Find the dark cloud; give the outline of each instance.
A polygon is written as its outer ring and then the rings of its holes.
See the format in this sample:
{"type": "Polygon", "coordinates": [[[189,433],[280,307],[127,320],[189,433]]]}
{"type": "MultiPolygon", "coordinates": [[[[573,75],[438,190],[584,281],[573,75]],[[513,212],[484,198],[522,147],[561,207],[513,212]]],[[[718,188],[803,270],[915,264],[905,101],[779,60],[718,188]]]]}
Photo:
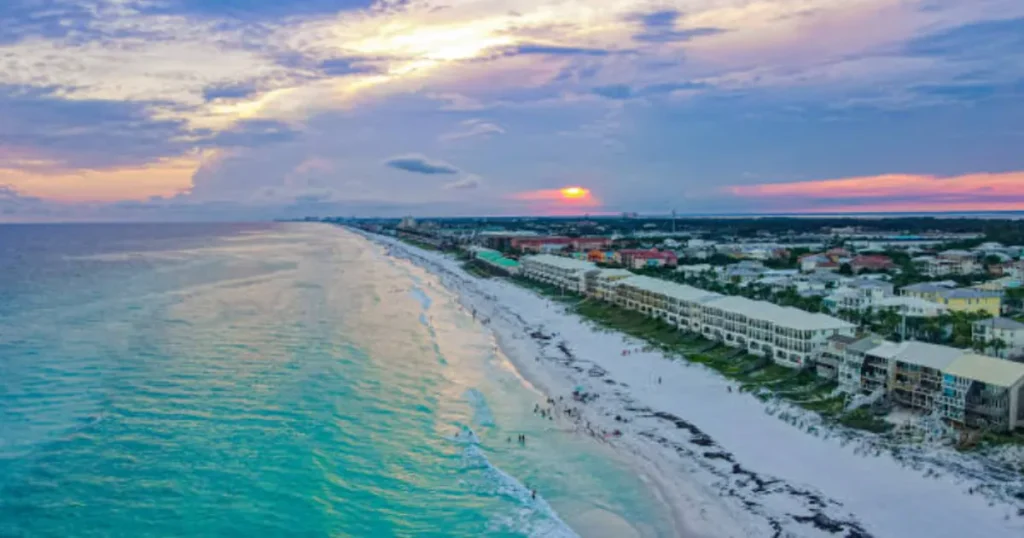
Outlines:
{"type": "Polygon", "coordinates": [[[696,82],[682,82],[680,83],[664,83],[651,85],[635,88],[625,84],[620,84],[596,87],[590,91],[595,94],[608,99],[617,100],[625,100],[633,98],[648,97],[667,94],[681,90],[689,90],[704,89],[708,87],[707,84],[696,82]]]}
{"type": "Polygon", "coordinates": [[[344,58],[327,59],[318,63],[318,67],[319,71],[330,76],[337,76],[362,73],[372,73],[378,70],[364,63],[366,59],[344,58]]]}
{"type": "Polygon", "coordinates": [[[648,42],[679,42],[686,41],[699,37],[719,34],[725,32],[722,28],[704,27],[677,29],[677,23],[682,16],[678,10],[663,10],[644,14],[632,15],[629,19],[638,23],[641,27],[641,31],[632,36],[635,41],[648,42]]]}
{"type": "Polygon", "coordinates": [[[632,98],[634,94],[632,87],[625,84],[616,84],[593,88],[592,92],[595,94],[608,99],[621,100],[632,98]]]}
{"type": "Polygon", "coordinates": [[[211,101],[222,98],[231,99],[237,99],[247,97],[254,94],[258,91],[253,82],[230,85],[221,85],[208,87],[203,90],[203,96],[206,101],[211,101]]]}
{"type": "Polygon", "coordinates": [[[59,96],[56,89],[47,89],[0,85],[0,146],[15,154],[21,152],[42,157],[62,168],[100,168],[147,163],[163,157],[176,156],[196,147],[254,147],[293,141],[300,133],[285,123],[269,120],[249,120],[240,122],[228,130],[216,133],[208,130],[191,130],[183,119],[154,118],[154,110],[171,108],[169,103],[102,100],[68,100],[59,96]]]}
{"type": "Polygon", "coordinates": [[[0,44],[14,43],[30,36],[50,38],[66,38],[72,33],[80,33],[86,30],[88,24],[95,15],[84,5],[59,1],[46,2],[38,0],[3,0],[0,4],[0,44]]]}
{"type": "Polygon", "coordinates": [[[286,17],[304,17],[337,13],[343,11],[369,8],[374,4],[374,0],[304,0],[300,2],[283,2],[279,0],[164,0],[160,2],[147,3],[139,8],[143,13],[226,17],[246,21],[271,21],[286,17]]]}
{"type": "Polygon", "coordinates": [[[47,203],[40,198],[22,195],[14,188],[8,185],[0,184],[0,220],[7,216],[17,216],[44,215],[49,214],[50,210],[47,203]]]}
{"type": "Polygon", "coordinates": [[[531,44],[517,46],[511,50],[510,54],[515,55],[557,55],[580,56],[608,56],[618,51],[597,48],[567,47],[531,44]]]}
{"type": "Polygon", "coordinates": [[[960,101],[974,101],[987,98],[995,95],[999,89],[996,86],[987,84],[949,84],[947,85],[925,85],[912,88],[915,93],[926,96],[939,97],[960,101]]]}
{"type": "Polygon", "coordinates": [[[422,174],[433,175],[439,174],[450,175],[460,173],[459,169],[449,164],[442,161],[433,161],[422,155],[416,154],[396,156],[388,159],[383,163],[389,167],[409,172],[422,174]]]}
{"type": "Polygon", "coordinates": [[[183,120],[153,118],[151,108],[166,104],[157,102],[147,103],[105,100],[68,100],[56,95],[54,88],[34,88],[0,85],[0,146],[11,148],[29,148],[36,153],[71,167],[100,167],[147,162],[160,157],[179,154],[188,148],[189,144],[180,139],[189,132],[183,120]]]}
{"type": "Polygon", "coordinates": [[[633,35],[633,39],[637,41],[650,42],[679,42],[688,41],[694,38],[721,34],[727,30],[711,27],[700,27],[680,30],[649,32],[644,32],[633,35]]]}
{"type": "MultiPolygon", "coordinates": [[[[320,76],[339,76],[363,73],[375,73],[380,70],[371,63],[378,58],[358,57],[341,57],[325,59],[316,58],[299,52],[291,51],[281,51],[275,52],[271,51],[270,55],[276,64],[291,69],[304,70],[317,73],[311,78],[316,78],[320,76]]],[[[256,49],[263,54],[268,54],[262,41],[257,44],[256,49]]]]}
{"type": "Polygon", "coordinates": [[[642,14],[637,17],[644,27],[650,29],[670,29],[674,28],[676,21],[680,18],[681,14],[678,10],[663,10],[646,14],[642,14]]]}
{"type": "Polygon", "coordinates": [[[909,41],[904,48],[908,54],[922,56],[938,56],[971,59],[986,59],[996,57],[1005,57],[1009,54],[1016,55],[1024,55],[1024,18],[990,21],[961,26],[926,35],[909,41]]]}
{"type": "MultiPolygon", "coordinates": [[[[149,40],[168,39],[159,28],[152,29],[139,25],[126,25],[112,26],[95,24],[99,22],[107,22],[125,17],[123,3],[106,0],[2,0],[0,4],[0,45],[16,42],[32,37],[62,40],[65,45],[77,45],[94,41],[121,38],[140,38],[149,40]]],[[[141,7],[133,3],[132,8],[141,7]]]]}

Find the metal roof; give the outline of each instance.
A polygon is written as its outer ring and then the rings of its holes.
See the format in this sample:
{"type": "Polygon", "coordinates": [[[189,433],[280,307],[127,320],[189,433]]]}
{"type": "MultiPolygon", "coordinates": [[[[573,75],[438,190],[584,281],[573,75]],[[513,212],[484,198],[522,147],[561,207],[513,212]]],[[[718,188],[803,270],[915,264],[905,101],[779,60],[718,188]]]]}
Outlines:
{"type": "Polygon", "coordinates": [[[1024,330],[1024,324],[1008,318],[1003,318],[992,318],[978,321],[973,324],[976,326],[987,326],[993,328],[1012,330],[1024,330]]]}
{"type": "Polygon", "coordinates": [[[882,337],[877,335],[868,335],[861,338],[855,342],[848,345],[847,350],[861,353],[865,353],[879,346],[884,341],[882,337]]]}
{"type": "Polygon", "coordinates": [[[997,292],[990,292],[968,289],[954,289],[952,290],[946,290],[939,293],[940,296],[947,299],[970,299],[993,298],[1002,296],[997,292]]]}
{"type": "Polygon", "coordinates": [[[696,302],[703,302],[709,299],[720,297],[722,295],[698,288],[673,282],[641,275],[636,275],[615,282],[617,286],[626,286],[685,301],[696,302]]]}
{"type": "Polygon", "coordinates": [[[783,307],[769,302],[752,300],[744,297],[732,296],[714,300],[709,306],[742,315],[746,317],[770,322],[778,326],[799,330],[819,330],[852,328],[856,326],[846,321],[828,315],[813,313],[790,307],[783,307]]]}
{"type": "Polygon", "coordinates": [[[947,287],[931,283],[919,283],[917,284],[909,285],[901,288],[904,292],[931,293],[943,291],[948,291],[947,287]]]}
{"type": "Polygon", "coordinates": [[[600,269],[597,275],[597,278],[609,278],[622,277],[627,278],[633,276],[635,276],[633,272],[626,269],[611,268],[613,269],[600,269]]]}
{"type": "Polygon", "coordinates": [[[593,263],[560,256],[543,254],[539,255],[529,256],[522,258],[522,262],[531,261],[564,269],[571,270],[584,271],[597,269],[597,266],[593,263]]]}
{"type": "Polygon", "coordinates": [[[909,308],[917,307],[924,309],[931,309],[948,310],[946,305],[925,300],[917,297],[905,296],[895,296],[883,298],[876,302],[877,305],[883,307],[905,306],[909,308]]]}
{"type": "Polygon", "coordinates": [[[908,341],[898,345],[902,348],[893,358],[898,361],[910,364],[932,368],[938,370],[944,369],[957,359],[967,353],[966,350],[952,347],[916,341],[908,341]]]}
{"type": "Polygon", "coordinates": [[[972,353],[968,353],[960,357],[943,369],[943,374],[979,381],[986,384],[1002,387],[1013,387],[1024,379],[1024,364],[972,353]]]}
{"type": "Polygon", "coordinates": [[[901,344],[888,341],[884,341],[866,351],[866,354],[886,359],[893,359],[903,348],[901,344]]]}

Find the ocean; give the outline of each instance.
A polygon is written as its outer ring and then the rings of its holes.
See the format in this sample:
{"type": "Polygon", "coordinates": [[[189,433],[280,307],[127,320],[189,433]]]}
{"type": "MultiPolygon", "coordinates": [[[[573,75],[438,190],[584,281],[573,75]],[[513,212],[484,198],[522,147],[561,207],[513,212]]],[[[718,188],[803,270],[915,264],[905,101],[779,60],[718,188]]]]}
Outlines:
{"type": "Polygon", "coordinates": [[[406,261],[391,258],[365,239],[326,224],[0,225],[0,537],[278,536],[615,537],[671,535],[669,518],[647,485],[607,448],[560,428],[532,412],[545,398],[517,373],[485,328],[433,276],[406,261]]]}

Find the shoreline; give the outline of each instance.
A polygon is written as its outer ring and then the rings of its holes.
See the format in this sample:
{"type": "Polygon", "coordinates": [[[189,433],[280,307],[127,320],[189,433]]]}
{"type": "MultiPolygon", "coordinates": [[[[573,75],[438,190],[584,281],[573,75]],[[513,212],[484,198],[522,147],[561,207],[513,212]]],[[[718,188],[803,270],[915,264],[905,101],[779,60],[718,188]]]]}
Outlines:
{"type": "Polygon", "coordinates": [[[727,389],[734,383],[702,365],[672,359],[621,332],[605,330],[567,311],[564,306],[502,279],[478,279],[464,272],[457,261],[439,252],[424,251],[390,238],[354,232],[383,247],[391,255],[408,260],[436,275],[466,308],[476,309],[519,373],[549,397],[567,396],[581,383],[599,397],[582,408],[585,419],[605,430],[622,429],[622,437],[598,439],[652,486],[652,495],[663,500],[681,536],[808,537],[840,536],[854,538],[924,535],[937,537],[979,535],[1003,538],[1024,534],[1024,519],[1013,504],[997,503],[973,492],[986,477],[971,474],[970,461],[947,454],[927,454],[955,469],[941,469],[934,461],[892,456],[874,448],[872,436],[851,437],[817,430],[821,425],[799,410],[727,389]],[[627,359],[618,352],[626,347],[632,350],[627,359]]]}
{"type": "MultiPolygon", "coordinates": [[[[578,413],[576,421],[566,418],[565,411],[568,407],[558,400],[565,395],[554,389],[550,380],[544,379],[547,373],[530,366],[530,362],[517,351],[513,351],[507,337],[489,324],[485,324],[498,346],[515,368],[519,375],[554,403],[549,409],[553,409],[556,425],[588,438],[608,451],[618,460],[636,473],[644,484],[653,489],[654,497],[659,500],[670,520],[675,536],[690,538],[704,538],[703,535],[694,533],[686,516],[678,506],[689,499],[677,493],[670,484],[664,482],[652,463],[642,459],[635,454],[625,455],[621,447],[617,447],[613,440],[585,431],[581,431],[579,420],[593,424],[596,418],[586,411],[578,413]]],[[[584,405],[571,407],[576,410],[587,410],[584,405]]],[[[460,301],[464,295],[459,294],[460,301]]]]}
{"type": "MultiPolygon", "coordinates": [[[[564,413],[555,413],[555,425],[589,439],[606,450],[621,463],[638,475],[643,483],[648,486],[653,497],[659,500],[676,536],[682,538],[745,538],[760,535],[752,533],[748,526],[736,525],[737,513],[722,506],[709,506],[707,500],[715,497],[712,492],[700,491],[696,483],[685,482],[675,483],[667,478],[672,476],[671,462],[661,459],[625,443],[623,438],[602,437],[581,430],[578,423],[565,417],[564,413]],[[683,506],[693,507],[694,513],[685,512],[683,506]],[[691,491],[683,491],[684,486],[691,486],[691,491]],[[714,519],[710,517],[714,512],[718,517],[714,519]]],[[[455,267],[440,267],[424,258],[421,253],[411,250],[412,246],[372,236],[364,236],[371,242],[384,248],[387,255],[403,258],[435,275],[468,311],[475,311],[477,320],[490,335],[520,376],[547,398],[558,402],[559,397],[569,396],[572,391],[571,381],[544,367],[546,362],[539,359],[545,351],[534,336],[532,328],[525,320],[513,313],[499,311],[499,306],[481,291],[465,290],[465,283],[477,279],[471,275],[457,273],[455,267]],[[463,285],[455,287],[448,279],[463,279],[463,285]],[[396,248],[405,250],[396,253],[396,248]]],[[[614,431],[620,424],[610,421],[587,405],[578,405],[573,408],[582,411],[579,418],[608,431],[614,431]]]]}

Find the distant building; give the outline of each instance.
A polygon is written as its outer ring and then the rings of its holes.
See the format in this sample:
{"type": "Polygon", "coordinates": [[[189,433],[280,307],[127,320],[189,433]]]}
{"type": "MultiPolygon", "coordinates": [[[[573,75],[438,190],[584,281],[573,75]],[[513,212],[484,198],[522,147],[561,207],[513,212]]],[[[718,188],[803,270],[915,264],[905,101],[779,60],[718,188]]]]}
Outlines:
{"type": "Polygon", "coordinates": [[[975,253],[963,250],[948,250],[940,253],[935,257],[925,259],[922,268],[924,273],[930,276],[959,275],[967,275],[976,273],[981,271],[982,267],[977,261],[977,257],[975,253]]]}
{"type": "Polygon", "coordinates": [[[647,267],[676,267],[678,260],[674,252],[668,251],[625,249],[615,252],[615,262],[620,265],[634,269],[639,269],[647,267]]]}
{"type": "Polygon", "coordinates": [[[896,264],[888,256],[880,255],[863,255],[854,257],[849,263],[854,273],[859,273],[863,271],[888,271],[896,268],[896,264]]]}
{"type": "Polygon", "coordinates": [[[694,278],[706,273],[709,271],[714,271],[714,267],[708,264],[694,264],[690,265],[684,265],[677,267],[676,271],[682,273],[687,278],[694,278]]]}
{"type": "Polygon", "coordinates": [[[838,271],[840,264],[827,256],[822,254],[809,254],[799,257],[799,264],[801,271],[805,272],[820,271],[838,271]]]}
{"type": "Polygon", "coordinates": [[[601,250],[609,248],[613,242],[610,238],[600,237],[582,237],[576,238],[543,236],[545,237],[518,237],[510,239],[510,248],[526,253],[549,253],[563,250],[582,251],[601,250]]]}
{"type": "Polygon", "coordinates": [[[942,304],[914,297],[902,296],[892,296],[881,299],[873,304],[874,308],[880,311],[891,310],[910,318],[928,318],[937,317],[948,312],[949,308],[942,304]]]}
{"type": "Polygon", "coordinates": [[[993,316],[999,316],[1001,312],[1001,297],[1000,293],[969,289],[952,289],[945,285],[933,283],[922,283],[903,287],[901,291],[903,296],[914,297],[944,305],[951,311],[964,312],[985,312],[993,316]]]}
{"type": "Polygon", "coordinates": [[[894,291],[893,284],[884,281],[864,279],[855,279],[839,284],[834,293],[826,297],[824,304],[834,311],[845,310],[864,311],[874,307],[881,301],[892,296],[894,291]]]}

